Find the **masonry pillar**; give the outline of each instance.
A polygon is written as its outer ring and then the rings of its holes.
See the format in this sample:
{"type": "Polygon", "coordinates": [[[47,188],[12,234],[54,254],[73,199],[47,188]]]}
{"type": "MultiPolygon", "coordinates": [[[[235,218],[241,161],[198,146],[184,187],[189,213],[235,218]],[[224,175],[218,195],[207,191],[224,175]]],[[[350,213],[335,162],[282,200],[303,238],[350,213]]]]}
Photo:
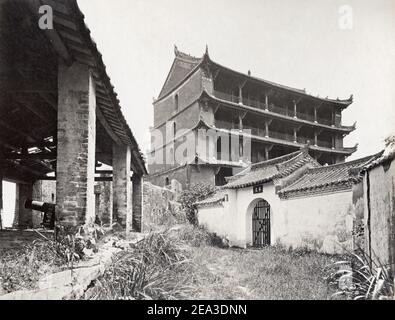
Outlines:
{"type": "Polygon", "coordinates": [[[133,174],[132,181],[132,197],[133,219],[133,230],[137,232],[141,232],[142,228],[143,210],[143,177],[136,174],[133,174]]]}
{"type": "Polygon", "coordinates": [[[3,180],[2,167],[1,158],[1,154],[0,156],[0,230],[3,229],[3,215],[2,217],[3,209],[3,185],[2,187],[3,180]]]}
{"type": "Polygon", "coordinates": [[[114,222],[119,224],[121,227],[126,228],[127,233],[132,230],[132,213],[131,200],[132,196],[131,181],[130,177],[131,175],[131,150],[129,146],[123,145],[118,145],[114,144],[113,147],[113,216],[114,222]]]}
{"type": "Polygon", "coordinates": [[[56,197],[57,201],[56,214],[61,225],[71,227],[94,222],[95,216],[95,207],[94,184],[96,131],[96,102],[94,82],[89,67],[75,62],[72,66],[59,65],[58,78],[58,131],[57,140],[56,197]]]}
{"type": "Polygon", "coordinates": [[[105,181],[97,183],[100,185],[99,213],[99,216],[103,225],[106,225],[111,226],[113,221],[113,185],[112,181],[105,181]]]}
{"type": "Polygon", "coordinates": [[[33,199],[33,184],[25,184],[17,183],[16,186],[15,209],[15,215],[13,225],[15,228],[24,229],[33,228],[33,210],[25,208],[25,203],[27,199],[33,199]]]}

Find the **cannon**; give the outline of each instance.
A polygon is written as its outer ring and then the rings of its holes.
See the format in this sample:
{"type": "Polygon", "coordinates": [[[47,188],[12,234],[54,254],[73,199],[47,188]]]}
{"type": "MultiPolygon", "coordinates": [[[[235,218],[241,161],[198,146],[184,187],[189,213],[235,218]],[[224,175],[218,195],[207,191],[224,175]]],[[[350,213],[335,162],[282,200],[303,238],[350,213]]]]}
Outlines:
{"type": "Polygon", "coordinates": [[[34,210],[39,211],[44,213],[42,224],[43,227],[51,229],[54,229],[55,225],[55,209],[56,205],[52,203],[48,203],[39,201],[34,201],[28,198],[25,202],[25,208],[34,210]]]}

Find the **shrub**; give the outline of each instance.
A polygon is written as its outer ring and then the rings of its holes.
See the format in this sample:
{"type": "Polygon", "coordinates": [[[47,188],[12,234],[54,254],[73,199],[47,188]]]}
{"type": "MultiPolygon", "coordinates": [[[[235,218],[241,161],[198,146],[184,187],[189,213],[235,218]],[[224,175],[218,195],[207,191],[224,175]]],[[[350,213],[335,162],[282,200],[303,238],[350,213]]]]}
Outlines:
{"type": "Polygon", "coordinates": [[[206,245],[220,247],[220,248],[229,247],[227,239],[222,238],[215,233],[211,233],[207,231],[205,227],[201,226],[196,226],[188,225],[180,229],[178,236],[180,240],[185,242],[194,247],[198,247],[206,245]]]}
{"type": "Polygon", "coordinates": [[[185,212],[187,218],[190,223],[197,226],[198,223],[196,215],[196,207],[195,203],[205,199],[211,195],[215,192],[215,187],[211,185],[202,183],[192,185],[188,190],[183,191],[180,197],[180,201],[182,208],[185,212]]]}

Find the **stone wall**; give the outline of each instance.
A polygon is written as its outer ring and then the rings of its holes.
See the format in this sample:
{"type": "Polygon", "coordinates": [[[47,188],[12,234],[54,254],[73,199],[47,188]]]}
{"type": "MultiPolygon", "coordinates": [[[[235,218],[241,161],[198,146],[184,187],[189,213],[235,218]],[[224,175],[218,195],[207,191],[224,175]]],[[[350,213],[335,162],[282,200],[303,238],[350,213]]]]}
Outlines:
{"type": "Polygon", "coordinates": [[[163,187],[166,186],[166,179],[171,183],[172,179],[178,181],[181,185],[183,189],[188,189],[190,185],[201,183],[209,184],[215,186],[215,167],[208,165],[183,165],[175,169],[159,174],[151,175],[146,178],[146,181],[148,181],[155,185],[163,187]]]}
{"type": "Polygon", "coordinates": [[[144,182],[143,190],[144,198],[142,226],[142,232],[148,232],[152,230],[156,230],[175,224],[185,222],[186,219],[179,203],[175,201],[175,193],[168,189],[156,186],[148,182],[144,182]]]}
{"type": "Polygon", "coordinates": [[[387,164],[378,166],[365,173],[364,181],[365,185],[365,222],[367,225],[365,228],[367,243],[366,245],[367,251],[371,253],[373,259],[380,262],[385,265],[392,265],[392,269],[395,274],[395,183],[395,160],[387,164]]]}

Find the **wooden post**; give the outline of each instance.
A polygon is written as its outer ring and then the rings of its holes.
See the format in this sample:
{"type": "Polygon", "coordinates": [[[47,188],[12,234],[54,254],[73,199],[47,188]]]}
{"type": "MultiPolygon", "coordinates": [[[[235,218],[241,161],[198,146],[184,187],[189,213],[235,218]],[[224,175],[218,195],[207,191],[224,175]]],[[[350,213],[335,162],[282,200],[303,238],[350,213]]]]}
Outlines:
{"type": "Polygon", "coordinates": [[[297,143],[297,132],[296,128],[293,129],[294,133],[294,143],[297,143]]]}
{"type": "Polygon", "coordinates": [[[269,104],[268,99],[268,95],[269,94],[265,93],[265,109],[267,112],[269,104]]]}
{"type": "Polygon", "coordinates": [[[242,86],[239,86],[239,104],[243,104],[242,90],[242,86]]]}
{"type": "Polygon", "coordinates": [[[269,160],[269,147],[267,146],[265,146],[265,160],[269,160]]]}
{"type": "Polygon", "coordinates": [[[294,108],[294,118],[297,118],[297,104],[295,100],[293,100],[294,108]]]}
{"type": "Polygon", "coordinates": [[[314,145],[317,146],[318,144],[318,135],[316,130],[314,133],[314,145]]]}
{"type": "Polygon", "coordinates": [[[332,109],[332,126],[335,126],[335,112],[333,108],[332,109]]]}
{"type": "Polygon", "coordinates": [[[269,125],[268,121],[265,121],[265,137],[269,137],[269,125]]]}
{"type": "Polygon", "coordinates": [[[314,107],[314,122],[317,123],[317,107],[314,107]]]}
{"type": "Polygon", "coordinates": [[[257,104],[257,108],[260,108],[260,96],[259,89],[256,96],[257,104]]]}
{"type": "Polygon", "coordinates": [[[243,124],[242,115],[239,115],[239,130],[242,131],[243,129],[243,124]]]}

